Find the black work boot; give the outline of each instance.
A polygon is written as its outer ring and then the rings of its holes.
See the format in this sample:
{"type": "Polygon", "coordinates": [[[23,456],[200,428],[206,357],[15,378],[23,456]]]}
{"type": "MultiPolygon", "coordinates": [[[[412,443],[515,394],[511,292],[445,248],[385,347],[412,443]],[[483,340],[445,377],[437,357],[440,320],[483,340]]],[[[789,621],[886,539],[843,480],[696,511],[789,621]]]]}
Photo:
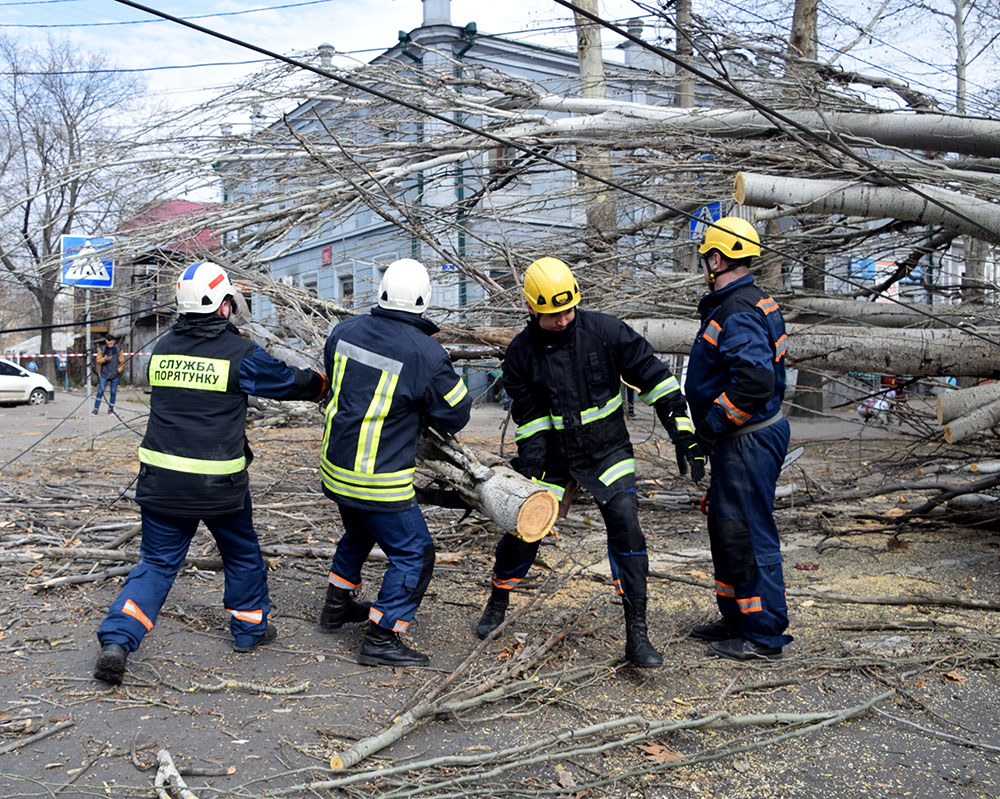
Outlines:
{"type": "Polygon", "coordinates": [[[484,639],[504,621],[506,611],[509,605],[509,590],[493,587],[489,598],[476,628],[476,634],[479,639],[484,639]]]}
{"type": "Polygon", "coordinates": [[[371,604],[355,602],[349,590],[329,584],[324,606],[319,621],[319,627],[322,632],[332,632],[339,629],[346,623],[359,623],[368,619],[371,604]]]}
{"type": "Polygon", "coordinates": [[[404,644],[397,633],[379,626],[370,621],[361,643],[358,663],[363,665],[412,666],[423,666],[428,664],[429,660],[428,656],[409,647],[404,644]]]}
{"type": "Polygon", "coordinates": [[[95,666],[94,674],[95,678],[116,686],[122,683],[125,672],[128,652],[121,645],[113,643],[103,645],[95,666]]]}
{"type": "Polygon", "coordinates": [[[739,618],[724,617],[710,624],[695,626],[689,634],[691,638],[708,641],[723,641],[742,637],[742,627],[739,618]]]}
{"type": "Polygon", "coordinates": [[[623,605],[626,629],[626,646],[625,655],[627,660],[634,665],[643,668],[654,668],[663,666],[663,658],[655,649],[649,640],[646,619],[647,597],[623,597],[623,605]]]}
{"type": "Polygon", "coordinates": [[[246,653],[251,652],[261,646],[266,645],[273,641],[277,638],[277,630],[273,625],[268,624],[262,636],[250,642],[238,644],[234,639],[232,647],[233,651],[239,653],[246,653]]]}

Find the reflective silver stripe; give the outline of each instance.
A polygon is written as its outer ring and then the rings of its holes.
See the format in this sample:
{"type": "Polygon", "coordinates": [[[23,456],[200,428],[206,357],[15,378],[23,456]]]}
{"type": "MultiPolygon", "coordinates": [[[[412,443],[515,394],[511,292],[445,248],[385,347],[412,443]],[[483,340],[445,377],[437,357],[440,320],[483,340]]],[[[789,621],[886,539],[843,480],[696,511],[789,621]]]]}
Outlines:
{"type": "Polygon", "coordinates": [[[395,360],[353,344],[340,340],[337,344],[336,352],[342,354],[348,358],[381,371],[397,374],[401,373],[403,365],[401,361],[395,360]]]}
{"type": "Polygon", "coordinates": [[[324,471],[322,477],[324,486],[334,493],[357,499],[381,502],[392,502],[409,500],[416,496],[411,482],[405,486],[392,488],[370,487],[360,487],[334,479],[324,471]]]}
{"type": "Polygon", "coordinates": [[[589,408],[581,412],[581,424],[585,424],[593,422],[606,417],[622,406],[622,395],[616,394],[602,406],[589,408]]]}
{"type": "Polygon", "coordinates": [[[362,473],[335,466],[328,463],[323,463],[323,470],[328,473],[332,479],[351,482],[359,485],[372,486],[401,486],[411,482],[415,472],[415,467],[392,472],[382,473],[362,473]]]}
{"type": "Polygon", "coordinates": [[[553,425],[551,417],[541,417],[519,426],[515,433],[515,441],[519,441],[546,430],[552,429],[553,425]]]}
{"type": "Polygon", "coordinates": [[[244,456],[229,460],[211,460],[190,458],[168,454],[145,448],[139,446],[138,453],[140,462],[149,465],[192,474],[214,474],[219,475],[239,473],[246,468],[246,460],[244,456]]]}
{"type": "Polygon", "coordinates": [[[674,419],[678,432],[685,432],[694,433],[694,427],[690,418],[686,416],[675,416],[674,419]]]}
{"type": "Polygon", "coordinates": [[[648,391],[644,393],[639,393],[639,399],[648,405],[652,405],[657,401],[667,395],[680,390],[680,385],[675,377],[671,376],[658,384],[648,391]]]}
{"type": "Polygon", "coordinates": [[[603,472],[599,477],[600,482],[606,486],[609,486],[622,477],[635,471],[635,462],[634,458],[630,458],[618,462],[603,472]]]}
{"type": "Polygon", "coordinates": [[[565,492],[565,488],[558,485],[540,480],[536,478],[532,478],[532,481],[538,485],[549,490],[556,496],[557,500],[561,502],[565,492]]]}
{"type": "Polygon", "coordinates": [[[355,470],[373,473],[383,424],[388,414],[399,375],[383,371],[370,404],[361,425],[355,463],[355,470]]]}
{"type": "Polygon", "coordinates": [[[456,406],[467,394],[468,390],[463,380],[460,378],[455,387],[444,396],[445,401],[452,407],[456,406]]]}

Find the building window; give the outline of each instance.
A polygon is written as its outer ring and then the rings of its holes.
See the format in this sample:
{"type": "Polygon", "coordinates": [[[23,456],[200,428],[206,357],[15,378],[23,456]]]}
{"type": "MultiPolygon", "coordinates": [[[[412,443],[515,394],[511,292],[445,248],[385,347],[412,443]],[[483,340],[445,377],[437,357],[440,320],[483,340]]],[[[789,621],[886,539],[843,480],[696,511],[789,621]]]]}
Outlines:
{"type": "Polygon", "coordinates": [[[304,290],[318,296],[318,273],[314,272],[307,272],[300,275],[301,286],[304,290]]]}
{"type": "Polygon", "coordinates": [[[345,303],[353,298],[354,294],[354,279],[352,275],[340,277],[340,298],[345,301],[345,303]]]}

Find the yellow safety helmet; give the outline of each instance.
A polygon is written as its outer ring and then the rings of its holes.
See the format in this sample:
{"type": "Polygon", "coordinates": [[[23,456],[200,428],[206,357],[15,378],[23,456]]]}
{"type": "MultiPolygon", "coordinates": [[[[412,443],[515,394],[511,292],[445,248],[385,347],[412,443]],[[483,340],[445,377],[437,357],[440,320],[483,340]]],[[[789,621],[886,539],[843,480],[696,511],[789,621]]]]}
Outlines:
{"type": "Polygon", "coordinates": [[[523,293],[531,309],[538,313],[544,314],[559,313],[575,307],[581,301],[581,294],[577,281],[567,264],[555,257],[543,257],[533,262],[524,273],[523,293]]]}
{"type": "Polygon", "coordinates": [[[706,254],[713,250],[717,250],[729,259],[738,259],[756,256],[760,256],[761,252],[759,235],[751,223],[739,217],[724,217],[713,223],[706,231],[702,242],[697,251],[701,254],[706,254]]]}

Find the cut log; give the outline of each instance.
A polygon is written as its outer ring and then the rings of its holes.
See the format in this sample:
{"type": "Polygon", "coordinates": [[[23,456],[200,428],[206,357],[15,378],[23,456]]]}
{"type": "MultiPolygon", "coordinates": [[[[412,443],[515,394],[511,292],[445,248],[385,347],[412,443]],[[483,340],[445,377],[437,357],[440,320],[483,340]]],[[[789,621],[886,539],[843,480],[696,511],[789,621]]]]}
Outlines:
{"type": "Polygon", "coordinates": [[[460,443],[453,436],[443,436],[432,429],[422,438],[419,456],[419,464],[453,489],[470,506],[494,521],[501,529],[529,542],[540,540],[551,531],[559,511],[559,503],[554,494],[505,466],[489,467],[482,463],[483,458],[471,448],[460,443]]]}
{"type": "Polygon", "coordinates": [[[492,475],[476,487],[480,501],[476,506],[501,527],[527,542],[533,542],[541,539],[551,531],[559,510],[559,503],[552,492],[529,481],[513,470],[503,467],[492,468],[492,475]]]}
{"type": "Polygon", "coordinates": [[[990,460],[970,464],[968,471],[981,474],[992,474],[1000,472],[1000,460],[990,460]]]}
{"type": "Polygon", "coordinates": [[[1000,398],[976,409],[964,416],[955,419],[945,426],[945,440],[950,444],[961,442],[972,435],[1000,424],[1000,398]]]}
{"type": "Polygon", "coordinates": [[[937,400],[937,416],[939,425],[943,425],[980,407],[1000,398],[1000,383],[993,382],[969,388],[949,391],[939,394],[937,400]]]}

